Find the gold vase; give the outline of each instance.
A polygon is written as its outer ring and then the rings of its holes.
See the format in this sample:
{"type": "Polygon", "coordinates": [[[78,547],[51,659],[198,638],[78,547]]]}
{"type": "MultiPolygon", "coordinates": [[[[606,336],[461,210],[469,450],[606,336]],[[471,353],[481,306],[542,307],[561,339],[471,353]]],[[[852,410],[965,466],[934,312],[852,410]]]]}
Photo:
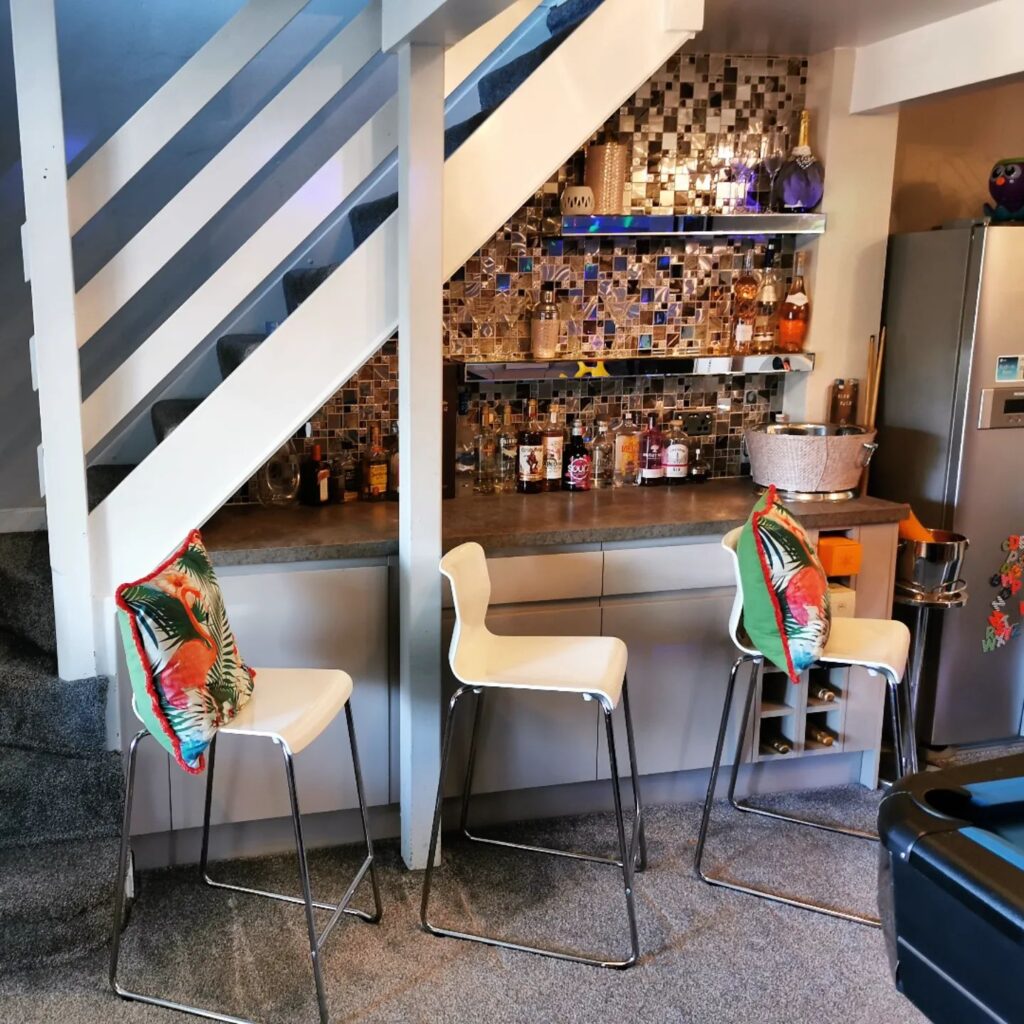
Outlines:
{"type": "Polygon", "coordinates": [[[628,154],[626,146],[618,142],[592,144],[586,151],[585,182],[594,193],[594,214],[621,215],[626,213],[624,196],[628,167],[628,154]]]}

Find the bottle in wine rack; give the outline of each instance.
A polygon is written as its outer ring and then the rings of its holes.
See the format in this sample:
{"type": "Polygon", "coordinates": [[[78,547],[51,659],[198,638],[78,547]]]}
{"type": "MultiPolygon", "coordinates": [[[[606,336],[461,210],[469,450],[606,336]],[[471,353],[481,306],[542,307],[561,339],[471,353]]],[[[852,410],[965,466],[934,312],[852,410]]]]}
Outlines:
{"type": "Polygon", "coordinates": [[[830,703],[835,702],[841,694],[828,683],[816,681],[812,679],[809,683],[808,691],[810,698],[823,702],[830,703]]]}
{"type": "Polygon", "coordinates": [[[764,723],[762,723],[761,741],[761,748],[763,753],[781,754],[789,754],[792,750],[792,745],[779,729],[766,728],[764,723]]]}
{"type": "Polygon", "coordinates": [[[827,747],[832,747],[838,738],[838,734],[826,726],[817,723],[808,718],[806,725],[806,735],[808,739],[821,745],[827,747]]]}

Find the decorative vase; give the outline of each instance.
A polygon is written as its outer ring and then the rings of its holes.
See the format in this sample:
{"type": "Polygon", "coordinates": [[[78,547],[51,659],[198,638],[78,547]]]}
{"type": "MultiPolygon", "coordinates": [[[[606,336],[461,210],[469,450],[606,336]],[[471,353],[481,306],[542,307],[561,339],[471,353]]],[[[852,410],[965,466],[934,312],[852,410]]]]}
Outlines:
{"type": "Polygon", "coordinates": [[[562,192],[560,205],[562,214],[568,216],[584,216],[592,214],[595,209],[595,199],[593,190],[589,186],[567,185],[562,192]]]}
{"type": "Polygon", "coordinates": [[[587,150],[585,178],[586,184],[594,192],[594,214],[621,215],[626,213],[623,200],[628,168],[628,155],[626,146],[617,142],[608,142],[591,145],[587,150]]]}

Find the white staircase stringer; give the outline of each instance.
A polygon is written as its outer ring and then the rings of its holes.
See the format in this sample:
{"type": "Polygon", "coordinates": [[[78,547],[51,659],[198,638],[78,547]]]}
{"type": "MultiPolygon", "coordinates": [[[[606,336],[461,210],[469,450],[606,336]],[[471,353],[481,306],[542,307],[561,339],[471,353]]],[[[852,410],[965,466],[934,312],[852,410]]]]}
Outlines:
{"type": "Polygon", "coordinates": [[[464,263],[481,245],[481,226],[492,225],[485,238],[507,220],[592,132],[703,26],[703,0],[685,0],[689,18],[681,17],[678,0],[666,12],[674,16],[642,18],[636,0],[604,0],[533,74],[523,82],[446,162],[444,264],[446,277],[464,263]]]}
{"type": "MultiPolygon", "coordinates": [[[[90,522],[97,594],[109,594],[117,583],[144,574],[236,491],[308,415],[313,413],[397,330],[397,215],[392,215],[191,415],[91,513],[90,522]]],[[[449,276],[510,218],[548,176],[695,32],[649,24],[637,33],[635,0],[606,0],[485,122],[445,164],[444,275],[449,276]],[[599,58],[611,48],[615,59],[599,58]]]]}
{"type": "Polygon", "coordinates": [[[246,361],[91,513],[89,530],[94,559],[94,585],[97,596],[109,596],[119,583],[147,573],[197,525],[202,523],[265,462],[269,455],[336,392],[394,332],[398,317],[396,268],[398,264],[397,215],[393,215],[296,310],[246,361]]]}

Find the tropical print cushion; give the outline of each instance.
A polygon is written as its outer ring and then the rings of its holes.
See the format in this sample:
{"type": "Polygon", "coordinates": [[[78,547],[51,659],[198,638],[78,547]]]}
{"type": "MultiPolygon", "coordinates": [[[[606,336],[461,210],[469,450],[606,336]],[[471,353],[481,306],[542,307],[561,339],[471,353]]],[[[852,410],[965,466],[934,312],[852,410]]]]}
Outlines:
{"type": "Polygon", "coordinates": [[[821,657],[830,633],[831,617],[827,578],[811,542],[797,519],[780,503],[773,485],[755,505],[740,535],[737,551],[743,591],[743,625],[755,647],[796,682],[800,674],[821,657]]]}
{"type": "Polygon", "coordinates": [[[254,673],[241,660],[214,570],[198,530],[193,531],[181,547],[146,578],[119,586],[115,595],[137,713],[150,732],[188,773],[200,773],[205,767],[204,753],[219,727],[232,719],[252,696],[254,673]]]}

